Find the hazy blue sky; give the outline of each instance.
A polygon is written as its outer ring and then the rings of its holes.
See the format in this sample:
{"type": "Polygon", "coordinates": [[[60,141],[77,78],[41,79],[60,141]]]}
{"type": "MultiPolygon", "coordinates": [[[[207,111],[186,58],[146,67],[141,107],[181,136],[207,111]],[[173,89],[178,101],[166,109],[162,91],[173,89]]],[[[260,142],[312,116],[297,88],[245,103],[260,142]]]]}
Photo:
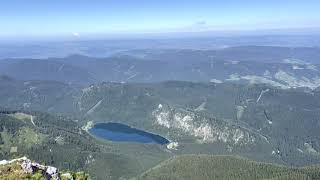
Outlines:
{"type": "Polygon", "coordinates": [[[178,32],[218,30],[231,30],[281,28],[310,27],[320,27],[320,0],[211,0],[106,0],[1,0],[0,5],[0,37],[41,36],[79,36],[90,33],[93,34],[150,32],[178,32]]]}

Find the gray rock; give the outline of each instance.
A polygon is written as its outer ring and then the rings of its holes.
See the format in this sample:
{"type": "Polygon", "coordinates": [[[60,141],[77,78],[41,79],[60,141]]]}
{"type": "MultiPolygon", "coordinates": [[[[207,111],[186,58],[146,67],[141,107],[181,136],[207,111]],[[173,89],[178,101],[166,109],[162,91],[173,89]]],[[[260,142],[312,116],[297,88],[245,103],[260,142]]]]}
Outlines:
{"type": "Polygon", "coordinates": [[[50,176],[52,176],[50,177],[56,180],[59,180],[60,179],[59,176],[58,169],[54,167],[50,166],[48,166],[46,170],[46,173],[50,176]]]}
{"type": "Polygon", "coordinates": [[[24,160],[21,164],[22,170],[23,168],[24,172],[29,173],[34,173],[35,170],[33,166],[31,161],[28,159],[26,160],[24,160]]]}

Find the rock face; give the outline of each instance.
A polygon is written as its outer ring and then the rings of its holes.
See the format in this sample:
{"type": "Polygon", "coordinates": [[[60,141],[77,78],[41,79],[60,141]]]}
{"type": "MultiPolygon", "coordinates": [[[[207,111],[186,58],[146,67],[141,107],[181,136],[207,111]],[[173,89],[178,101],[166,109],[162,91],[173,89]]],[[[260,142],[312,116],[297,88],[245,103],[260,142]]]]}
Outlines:
{"type": "Polygon", "coordinates": [[[213,143],[219,141],[225,143],[236,145],[242,145],[251,144],[255,142],[255,138],[252,134],[247,131],[243,129],[232,126],[225,122],[218,121],[214,119],[210,119],[203,117],[198,116],[192,112],[185,111],[177,109],[173,109],[159,104],[158,108],[153,111],[153,115],[155,120],[155,123],[168,129],[174,129],[179,130],[183,132],[196,138],[199,142],[204,143],[213,143]]]}
{"type": "Polygon", "coordinates": [[[34,173],[35,171],[35,169],[34,169],[31,161],[27,159],[28,160],[24,160],[21,164],[22,169],[23,167],[24,172],[29,173],[34,173]]]}

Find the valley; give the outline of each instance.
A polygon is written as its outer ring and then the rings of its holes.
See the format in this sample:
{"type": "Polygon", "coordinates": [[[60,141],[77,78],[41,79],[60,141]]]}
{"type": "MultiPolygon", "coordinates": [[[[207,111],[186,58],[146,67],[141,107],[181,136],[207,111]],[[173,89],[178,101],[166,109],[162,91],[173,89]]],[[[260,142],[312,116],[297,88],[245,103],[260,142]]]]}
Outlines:
{"type": "Polygon", "coordinates": [[[320,180],[320,0],[303,1],[299,0],[244,0],[213,1],[173,0],[152,1],[148,0],[96,0],[92,1],[58,0],[31,0],[25,1],[1,0],[0,11],[0,180],[320,180]]]}

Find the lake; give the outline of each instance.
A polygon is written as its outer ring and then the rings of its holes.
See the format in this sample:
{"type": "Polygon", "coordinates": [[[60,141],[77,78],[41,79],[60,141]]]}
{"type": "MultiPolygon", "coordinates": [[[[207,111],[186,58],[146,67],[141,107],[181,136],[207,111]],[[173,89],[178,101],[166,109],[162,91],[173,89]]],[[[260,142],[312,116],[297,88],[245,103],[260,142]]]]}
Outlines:
{"type": "Polygon", "coordinates": [[[94,125],[89,131],[91,134],[97,137],[112,141],[126,141],[130,142],[149,143],[154,143],[163,145],[164,144],[168,144],[169,142],[167,139],[161,136],[154,134],[128,126],[124,124],[118,123],[113,123],[109,122],[111,123],[99,123],[94,125]]]}

